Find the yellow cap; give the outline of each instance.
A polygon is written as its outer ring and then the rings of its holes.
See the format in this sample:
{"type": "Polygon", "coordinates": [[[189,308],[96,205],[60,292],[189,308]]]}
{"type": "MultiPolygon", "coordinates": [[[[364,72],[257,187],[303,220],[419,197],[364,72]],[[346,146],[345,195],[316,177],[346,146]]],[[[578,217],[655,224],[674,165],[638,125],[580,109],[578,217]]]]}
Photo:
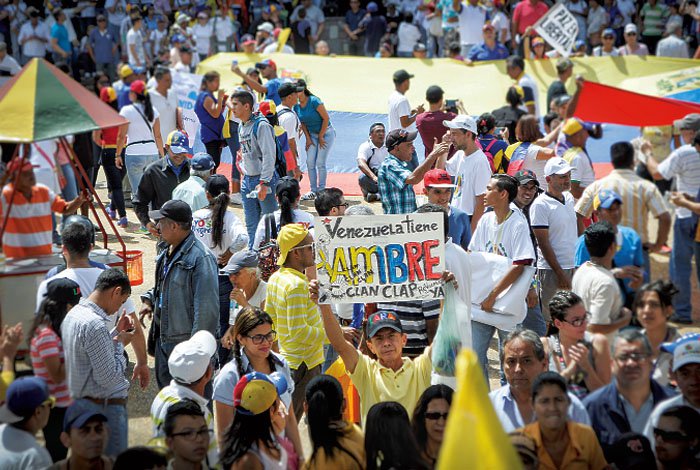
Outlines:
{"type": "Polygon", "coordinates": [[[565,135],[570,136],[575,134],[581,130],[584,129],[583,125],[579,119],[575,118],[568,118],[565,122],[562,128],[562,131],[565,135]]]}
{"type": "Polygon", "coordinates": [[[292,223],[282,227],[279,232],[277,238],[277,243],[279,247],[279,255],[277,264],[281,266],[283,265],[289,252],[303,241],[309,232],[302,224],[292,223]]]}
{"type": "Polygon", "coordinates": [[[132,69],[128,64],[123,64],[119,71],[119,75],[121,79],[122,79],[126,78],[134,73],[132,69]]]}

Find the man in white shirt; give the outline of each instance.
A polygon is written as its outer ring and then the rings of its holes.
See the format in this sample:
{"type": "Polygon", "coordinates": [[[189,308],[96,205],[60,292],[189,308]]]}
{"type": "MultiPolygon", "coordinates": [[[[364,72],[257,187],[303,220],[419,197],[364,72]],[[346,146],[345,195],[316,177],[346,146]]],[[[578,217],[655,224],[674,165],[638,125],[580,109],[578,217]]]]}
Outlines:
{"type": "Polygon", "coordinates": [[[524,93],[522,109],[530,114],[540,117],[538,100],[539,92],[536,82],[530,76],[525,73],[525,61],[520,57],[516,55],[509,57],[506,62],[506,71],[510,78],[516,81],[518,86],[522,87],[524,93]]]}
{"type": "Polygon", "coordinates": [[[143,25],[142,17],[138,14],[131,16],[132,26],[127,33],[126,38],[129,65],[132,67],[146,67],[150,64],[150,60],[147,55],[144,46],[144,38],[141,30],[143,25]]]}
{"type": "MultiPolygon", "coordinates": [[[[469,251],[491,253],[506,257],[512,261],[512,266],[493,287],[479,307],[485,312],[493,312],[493,307],[499,295],[509,289],[525,272],[525,266],[532,264],[536,257],[530,235],[528,223],[521,211],[510,207],[518,193],[518,183],[513,176],[503,174],[492,175],[486,189],[484,204],[494,210],[486,213],[480,218],[469,245],[469,251]]],[[[487,353],[491,339],[497,328],[490,325],[472,320],[472,347],[476,351],[488,384],[488,360],[487,353]]],[[[508,331],[498,330],[499,338],[504,339],[508,331]]]]}
{"type": "Polygon", "coordinates": [[[21,69],[21,68],[15,59],[7,53],[7,46],[5,42],[0,41],[0,86],[11,77],[17,74],[21,69]]]}
{"type": "Polygon", "coordinates": [[[486,187],[491,177],[492,172],[488,159],[476,142],[477,132],[476,122],[472,117],[465,115],[459,115],[450,121],[443,121],[443,125],[450,129],[448,138],[458,151],[448,161],[446,154],[441,156],[436,163],[436,168],[444,169],[452,176],[456,178],[456,187],[451,204],[467,213],[470,217],[472,233],[476,230],[476,226],[484,211],[484,196],[486,192],[486,187]]]}
{"type": "Polygon", "coordinates": [[[617,250],[615,228],[608,222],[595,222],[584,231],[584,241],[591,258],[579,267],[572,279],[572,291],[581,297],[587,312],[590,316],[587,329],[591,332],[606,335],[611,343],[616,332],[620,329],[628,325],[631,318],[631,311],[624,307],[622,294],[616,278],[612,272],[613,258],[617,250]]]}
{"type": "MultiPolygon", "coordinates": [[[[295,161],[299,161],[298,145],[301,132],[300,128],[301,124],[299,119],[293,108],[298,102],[297,93],[303,91],[303,87],[298,85],[294,82],[285,82],[279,87],[278,92],[281,102],[277,109],[277,115],[279,124],[286,132],[289,145],[291,151],[294,156],[295,161]]],[[[294,178],[301,181],[302,173],[298,166],[292,170],[294,178]]]]}
{"type": "Polygon", "coordinates": [[[381,165],[388,153],[385,143],[385,128],[383,123],[375,122],[370,127],[368,140],[359,145],[357,156],[357,163],[361,173],[358,180],[360,187],[364,197],[367,202],[374,202],[380,200],[378,183],[378,173],[381,165]]]}
{"type": "Polygon", "coordinates": [[[163,142],[167,141],[167,136],[173,131],[179,129],[183,129],[182,114],[182,110],[178,105],[178,99],[175,92],[170,92],[172,85],[172,76],[170,70],[164,67],[157,67],[154,74],[154,78],[156,83],[155,87],[149,89],[152,106],[158,111],[159,116],[161,137],[163,142]]]}
{"type": "Polygon", "coordinates": [[[669,22],[666,27],[666,32],[668,36],[658,42],[656,52],[657,57],[690,58],[687,42],[681,38],[682,32],[682,24],[675,22],[669,22]]]}
{"type": "Polygon", "coordinates": [[[460,0],[453,0],[453,9],[457,12],[459,25],[461,48],[461,55],[466,58],[474,45],[482,42],[482,29],[489,17],[487,10],[479,4],[479,0],[468,0],[466,5],[460,0]]]}
{"type": "Polygon", "coordinates": [[[531,225],[536,237],[538,246],[537,277],[543,316],[548,324],[551,320],[548,302],[557,290],[571,290],[571,282],[575,265],[575,247],[578,237],[576,216],[573,197],[570,193],[572,167],[563,158],[555,157],[549,160],[545,166],[544,173],[547,183],[547,190],[536,198],[529,209],[531,225]]]}
{"type": "MultiPolygon", "coordinates": [[[[393,75],[393,80],[395,88],[389,98],[389,110],[388,114],[389,124],[388,132],[397,129],[402,129],[411,132],[418,132],[415,123],[417,116],[425,111],[422,103],[416,108],[412,109],[405,94],[410,89],[410,79],[414,78],[414,75],[410,74],[405,70],[402,69],[397,71],[393,75]]],[[[412,170],[418,167],[419,162],[415,149],[409,167],[412,170]]]]}
{"type": "Polygon", "coordinates": [[[27,13],[29,20],[22,25],[19,32],[18,41],[22,49],[22,53],[23,63],[26,63],[33,58],[43,58],[46,56],[47,46],[49,42],[49,32],[44,22],[40,20],[38,10],[31,6],[27,8],[27,13]]]}

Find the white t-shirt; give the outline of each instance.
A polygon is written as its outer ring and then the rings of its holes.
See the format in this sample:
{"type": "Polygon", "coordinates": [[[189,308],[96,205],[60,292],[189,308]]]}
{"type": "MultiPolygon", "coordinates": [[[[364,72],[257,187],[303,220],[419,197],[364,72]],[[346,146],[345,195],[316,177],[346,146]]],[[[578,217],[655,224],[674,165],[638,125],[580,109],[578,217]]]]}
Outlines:
{"type": "MultiPolygon", "coordinates": [[[[535,107],[535,113],[538,118],[540,117],[539,98],[539,94],[538,87],[535,81],[527,74],[523,74],[518,83],[519,86],[523,87],[527,87],[531,89],[533,96],[535,107]]],[[[526,111],[527,111],[527,107],[524,105],[520,107],[526,111]]]]}
{"type": "Polygon", "coordinates": [[[620,55],[618,49],[614,48],[609,52],[603,51],[602,46],[598,46],[594,48],[592,52],[592,56],[599,56],[597,57],[606,56],[610,56],[614,57],[620,55]]]}
{"type": "Polygon", "coordinates": [[[494,253],[508,258],[513,261],[532,260],[536,258],[530,235],[529,226],[522,212],[511,209],[510,214],[502,224],[498,224],[495,212],[491,211],[484,214],[479,220],[475,231],[469,244],[469,251],[494,253]]]}
{"type": "Polygon", "coordinates": [[[411,108],[407,98],[402,94],[395,90],[394,90],[390,96],[388,101],[389,107],[389,128],[387,129],[387,133],[396,129],[404,129],[413,132],[417,130],[415,121],[406,128],[402,127],[400,117],[403,116],[410,116],[411,112],[411,108]]]}
{"type": "Polygon", "coordinates": [[[107,18],[109,23],[116,26],[120,26],[122,22],[126,16],[126,4],[125,0],[106,0],[104,7],[108,10],[115,7],[114,13],[107,11],[107,18]]]}
{"type": "Polygon", "coordinates": [[[128,61],[132,66],[139,65],[145,67],[146,65],[146,59],[144,47],[144,39],[141,31],[137,31],[132,28],[128,32],[126,37],[127,43],[128,61]],[[131,46],[135,45],[135,55],[132,51],[131,46]]]}
{"type": "Polygon", "coordinates": [[[228,249],[233,253],[245,249],[248,243],[248,237],[246,227],[236,215],[231,211],[227,211],[224,216],[224,221],[222,235],[222,248],[218,246],[212,248],[211,223],[212,210],[208,208],[204,208],[194,212],[192,226],[192,230],[196,238],[200,240],[204,246],[208,248],[216,258],[221,255],[228,249]]]}
{"type": "Polygon", "coordinates": [[[44,57],[46,53],[49,42],[49,31],[45,23],[39,20],[35,28],[28,19],[21,27],[18,37],[18,42],[22,42],[24,39],[35,36],[45,39],[45,41],[34,39],[26,41],[22,46],[22,51],[25,56],[32,57],[44,57]]]}
{"type": "Polygon", "coordinates": [[[491,178],[492,172],[488,159],[482,150],[477,150],[468,156],[465,156],[463,151],[458,151],[451,159],[447,161],[445,169],[451,175],[456,177],[456,188],[452,197],[451,205],[462,210],[471,216],[474,212],[476,196],[485,194],[487,185],[491,178]]]}
{"type": "Polygon", "coordinates": [[[482,33],[482,29],[487,17],[487,11],[480,5],[475,6],[462,3],[461,10],[458,14],[460,38],[461,45],[472,45],[481,43],[483,39],[482,33]]]}
{"type": "Polygon", "coordinates": [[[398,42],[397,52],[412,53],[415,45],[417,43],[422,39],[422,35],[418,27],[413,24],[405,22],[401,22],[397,30],[398,42]]]}
{"type": "Polygon", "coordinates": [[[220,43],[217,48],[218,52],[227,52],[225,43],[235,32],[235,30],[232,22],[228,16],[217,16],[213,18],[214,33],[216,40],[220,43]]]}
{"type": "MultiPolygon", "coordinates": [[[[570,269],[574,268],[575,247],[578,239],[576,214],[574,208],[574,197],[568,192],[563,193],[564,203],[545,192],[539,195],[533,202],[529,212],[532,229],[548,229],[548,237],[552,248],[559,264],[562,269],[570,269]]],[[[538,269],[551,269],[544,257],[540,248],[538,246],[538,269]]]]}
{"type": "Polygon", "coordinates": [[[388,152],[386,146],[376,147],[370,138],[359,146],[358,150],[357,159],[365,161],[372,169],[378,170],[384,160],[388,156],[388,152]]]}
{"type": "Polygon", "coordinates": [[[56,194],[61,194],[56,168],[57,162],[55,157],[57,150],[57,143],[56,138],[42,141],[31,143],[29,158],[31,164],[36,166],[34,172],[37,182],[46,186],[56,194]]]}
{"type": "MultiPolygon", "coordinates": [[[[622,295],[618,283],[610,270],[587,261],[576,270],[572,280],[572,291],[581,297],[586,310],[591,314],[590,325],[609,325],[619,320],[622,315],[621,309],[623,305],[622,295]]],[[[610,341],[614,333],[607,335],[610,341]]]]}
{"type": "MultiPolygon", "coordinates": [[[[693,196],[697,195],[700,188],[700,156],[693,146],[686,144],[673,151],[664,161],[659,164],[658,169],[659,173],[666,179],[676,178],[677,191],[689,194],[693,196]]],[[[693,215],[688,209],[676,206],[675,213],[678,218],[687,218],[693,215]]]]}
{"type": "Polygon", "coordinates": [[[169,133],[177,129],[177,115],[178,99],[175,93],[171,88],[166,97],[160,94],[155,88],[151,88],[149,91],[151,102],[153,107],[157,112],[159,116],[160,131],[164,144],[169,133]]]}
{"type": "Polygon", "coordinates": [[[210,22],[208,22],[204,25],[202,25],[197,21],[192,28],[196,45],[195,49],[198,54],[209,54],[211,45],[211,38],[214,34],[214,30],[210,22]]]}
{"type": "Polygon", "coordinates": [[[504,12],[499,11],[495,13],[491,23],[494,27],[496,31],[497,39],[500,43],[504,43],[511,39],[510,28],[510,21],[504,12]],[[502,30],[506,30],[505,37],[501,37],[502,30]]]}
{"type": "MultiPolygon", "coordinates": [[[[276,53],[279,45],[276,41],[273,43],[268,45],[263,49],[262,53],[265,54],[276,53]]],[[[288,54],[294,54],[295,52],[293,48],[287,44],[285,44],[282,49],[281,53],[288,54]]]]}
{"type": "MultiPolygon", "coordinates": [[[[300,209],[293,209],[293,220],[294,222],[302,225],[313,234],[314,222],[314,216],[300,209]]],[[[256,230],[253,247],[254,251],[258,249],[265,238],[265,217],[263,216],[260,220],[256,230]]],[[[278,208],[274,213],[275,223],[279,233],[281,212],[278,208]]]]}
{"type": "MultiPolygon", "coordinates": [[[[95,266],[88,268],[67,268],[48,279],[43,280],[37,291],[36,306],[37,310],[45,297],[48,283],[55,279],[69,278],[78,284],[80,288],[82,297],[88,297],[94,289],[97,279],[104,270],[95,266]]],[[[131,298],[128,298],[117,313],[109,316],[108,329],[113,328],[123,309],[129,314],[135,312],[135,306],[131,298]]]]}
{"type": "Polygon", "coordinates": [[[151,51],[154,58],[158,56],[162,50],[167,50],[167,45],[163,45],[163,41],[167,38],[168,34],[167,30],[160,31],[156,29],[150,32],[149,38],[150,42],[150,46],[149,50],[151,51]]]}
{"type": "Polygon", "coordinates": [[[577,147],[573,147],[565,151],[562,157],[572,166],[571,177],[572,182],[578,182],[583,189],[595,182],[595,173],[593,169],[591,160],[583,150],[577,147]]]}
{"type": "MultiPolygon", "coordinates": [[[[248,303],[252,306],[260,308],[266,299],[266,290],[267,284],[264,280],[260,280],[257,288],[252,297],[248,299],[248,303]]],[[[234,325],[236,318],[238,314],[242,309],[240,305],[236,305],[235,311],[230,312],[229,319],[229,325],[234,325]]]]}
{"type": "Polygon", "coordinates": [[[152,130],[153,125],[159,117],[158,109],[153,108],[154,118],[149,127],[146,122],[146,117],[141,104],[132,104],[124,106],[118,113],[129,120],[129,125],[127,131],[127,146],[125,151],[125,155],[158,155],[158,149],[155,142],[152,130]],[[135,143],[137,142],[145,142],[143,143],[135,143]],[[138,111],[135,106],[138,106],[138,111]]]}
{"type": "Polygon", "coordinates": [[[298,117],[294,111],[286,106],[280,105],[277,109],[277,114],[280,126],[284,129],[289,140],[298,140],[299,134],[300,122],[298,117]]]}
{"type": "Polygon", "coordinates": [[[634,0],[617,0],[617,7],[623,17],[623,24],[627,24],[632,23],[632,18],[637,12],[637,8],[634,0]]]}
{"type": "Polygon", "coordinates": [[[51,466],[52,462],[51,456],[46,448],[38,443],[37,439],[28,432],[17,428],[9,424],[0,424],[0,468],[7,470],[42,469],[51,466]]]}

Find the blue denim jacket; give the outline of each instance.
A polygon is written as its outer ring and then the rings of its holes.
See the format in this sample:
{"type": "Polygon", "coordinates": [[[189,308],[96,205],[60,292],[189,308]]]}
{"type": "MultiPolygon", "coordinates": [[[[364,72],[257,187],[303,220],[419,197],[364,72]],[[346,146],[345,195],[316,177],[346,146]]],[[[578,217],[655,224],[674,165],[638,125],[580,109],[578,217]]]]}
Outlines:
{"type": "Polygon", "coordinates": [[[166,250],[160,253],[156,260],[156,286],[142,296],[142,300],[149,300],[154,307],[155,321],[160,321],[160,339],[163,344],[176,344],[190,338],[196,331],[207,330],[216,336],[219,322],[218,271],[215,258],[207,248],[190,232],[170,264],[165,277],[163,277],[166,250]]]}

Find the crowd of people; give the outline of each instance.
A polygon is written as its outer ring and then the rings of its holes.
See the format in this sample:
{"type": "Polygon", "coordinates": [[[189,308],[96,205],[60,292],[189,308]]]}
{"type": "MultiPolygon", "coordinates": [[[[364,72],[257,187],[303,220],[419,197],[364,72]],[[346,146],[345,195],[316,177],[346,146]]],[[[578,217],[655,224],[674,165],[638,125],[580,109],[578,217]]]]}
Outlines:
{"type": "MultiPolygon", "coordinates": [[[[314,214],[323,217],[438,213],[443,219],[446,258],[441,282],[453,284],[471,322],[471,344],[484,375],[495,414],[526,468],[699,468],[700,334],[682,334],[692,322],[692,259],[698,252],[697,217],[700,211],[700,115],[691,113],[663,126],[643,127],[639,139],[610,145],[611,173],[597,178],[586,142],[602,136],[602,127],[574,116],[580,90],[569,96],[565,84],[574,78],[574,63],[547,53],[530,26],[549,8],[538,0],[506,6],[454,1],[350,4],[346,31],[357,55],[392,49],[395,33],[398,57],[417,56],[403,41],[428,37],[422,53],[450,50],[468,61],[503,59],[513,84],[505,91],[506,106],[474,116],[435,84],[425,91],[426,104],[411,105],[406,96],[414,76],[404,69],[395,71],[385,122],[368,123],[368,140],[357,143],[357,187],[367,204],[350,204],[341,188],[327,187],[327,165],[337,131],[323,102],[302,80],[281,78],[275,61],[266,57],[244,72],[235,62],[230,70],[242,80],[226,96],[218,72],[204,73],[195,109],[205,152],[193,152],[172,87],[172,70],[190,70],[211,53],[249,47],[260,52],[274,44],[274,28],[291,24],[294,50],[317,48],[323,40],[323,2],[235,2],[215,6],[162,2],[127,8],[122,0],[108,0],[102,10],[91,2],[48,6],[44,13],[18,2],[2,6],[0,20],[34,32],[19,34],[20,62],[31,57],[31,40],[42,44],[35,56],[44,56],[49,44],[56,64],[79,76],[85,63],[71,53],[71,37],[83,35],[96,72],[94,93],[128,121],[123,126],[72,136],[69,149],[58,139],[34,143],[4,166],[0,204],[3,255],[9,258],[43,257],[59,246],[65,263],[50,270],[37,290],[36,315],[30,326],[4,326],[1,336],[0,468],[413,468],[432,468],[438,463],[455,382],[436,373],[432,355],[444,305],[440,299],[351,304],[319,302],[314,214]],[[157,247],[154,275],[137,308],[127,273],[90,260],[97,230],[86,214],[91,201],[71,163],[73,151],[94,184],[102,167],[109,191],[108,215],[124,230],[132,225],[157,247]],[[129,448],[127,400],[132,382],[143,389],[153,381],[159,389],[151,404],[152,440],[129,448]],[[482,300],[473,300],[470,252],[498,255],[507,267],[482,300]],[[526,276],[523,313],[509,324],[493,320],[495,302],[526,276]],[[557,75],[543,101],[520,53],[556,60],[557,75]],[[28,349],[32,375],[15,377],[17,349],[28,349]],[[668,273],[652,275],[653,254],[670,257],[668,273]],[[358,416],[346,412],[350,381],[360,400],[358,416]],[[230,175],[219,167],[224,146],[235,156],[230,175]],[[487,355],[495,336],[498,360],[495,370],[487,355]],[[413,142],[422,139],[426,154],[418,156],[413,142]],[[340,361],[346,374],[327,374],[340,361]],[[233,25],[227,35],[219,35],[222,21],[233,25]],[[43,42],[48,16],[56,20],[43,42]],[[256,38],[238,37],[240,30],[256,32],[256,38]],[[301,179],[308,178],[310,190],[302,195],[301,179]],[[230,209],[242,205],[243,218],[230,209]],[[306,154],[306,173],[298,160],[306,154]]],[[[664,50],[675,31],[694,33],[695,7],[645,3],[639,12],[622,2],[568,1],[588,50],[606,55],[664,50]]],[[[13,29],[0,30],[6,39],[7,53],[15,48],[13,29]]]]}

